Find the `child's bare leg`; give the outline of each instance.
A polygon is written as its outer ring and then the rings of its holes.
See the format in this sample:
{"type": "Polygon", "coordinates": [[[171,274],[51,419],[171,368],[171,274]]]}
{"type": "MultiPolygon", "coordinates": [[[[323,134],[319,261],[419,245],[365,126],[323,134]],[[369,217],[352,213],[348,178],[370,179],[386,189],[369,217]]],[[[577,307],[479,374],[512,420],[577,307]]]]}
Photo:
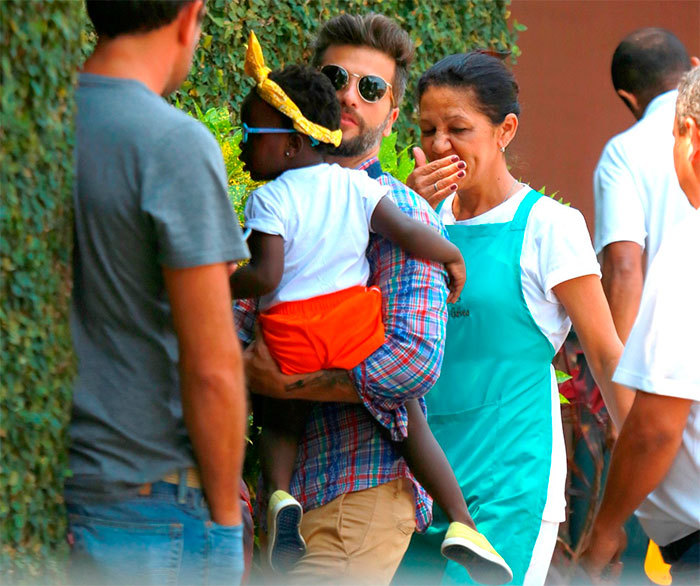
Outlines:
{"type": "Polygon", "coordinates": [[[295,565],[306,552],[306,546],[300,530],[303,511],[300,504],[289,492],[299,438],[303,432],[309,411],[312,404],[308,402],[264,399],[263,403],[262,430],[260,441],[260,459],[263,478],[269,497],[267,512],[267,538],[266,557],[271,569],[276,572],[285,573],[295,565]]]}
{"type": "Polygon", "coordinates": [[[264,482],[269,494],[277,490],[289,492],[298,443],[304,429],[312,403],[303,401],[275,400],[266,398],[263,402],[262,433],[260,440],[260,460],[263,478],[264,482]]]}
{"type": "Polygon", "coordinates": [[[441,545],[441,552],[445,557],[462,565],[476,582],[487,584],[503,584],[512,580],[513,574],[507,563],[493,548],[485,537],[477,532],[458,483],[453,471],[444,453],[432,433],[418,402],[414,400],[406,403],[408,418],[408,435],[403,444],[403,453],[415,477],[424,487],[445,513],[451,523],[441,545]]]}
{"type": "Polygon", "coordinates": [[[402,453],[415,477],[445,513],[450,522],[460,522],[470,527],[475,528],[474,522],[468,510],[465,500],[453,471],[442,449],[433,435],[417,400],[413,400],[406,403],[408,418],[408,436],[402,443],[402,453]]]}

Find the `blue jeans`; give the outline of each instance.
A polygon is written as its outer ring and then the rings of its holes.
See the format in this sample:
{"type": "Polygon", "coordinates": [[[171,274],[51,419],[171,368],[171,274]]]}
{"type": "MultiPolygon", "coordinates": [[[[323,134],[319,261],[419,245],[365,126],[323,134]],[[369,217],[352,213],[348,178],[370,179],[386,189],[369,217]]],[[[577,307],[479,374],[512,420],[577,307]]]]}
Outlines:
{"type": "Polygon", "coordinates": [[[161,482],[153,483],[150,495],[134,497],[130,500],[105,504],[67,504],[69,528],[72,539],[70,577],[70,584],[219,585],[238,586],[244,569],[242,526],[222,526],[211,521],[208,506],[201,490],[161,482]]]}

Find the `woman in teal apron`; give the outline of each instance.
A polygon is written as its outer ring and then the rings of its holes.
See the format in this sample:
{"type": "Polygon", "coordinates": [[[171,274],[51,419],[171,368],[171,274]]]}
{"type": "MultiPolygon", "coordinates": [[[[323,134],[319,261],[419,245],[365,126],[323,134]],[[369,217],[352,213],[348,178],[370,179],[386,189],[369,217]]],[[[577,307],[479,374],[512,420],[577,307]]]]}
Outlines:
{"type": "MultiPolygon", "coordinates": [[[[425,73],[419,83],[422,145],[432,164],[414,172],[410,184],[436,206],[453,242],[463,251],[469,279],[459,302],[450,306],[444,362],[437,386],[426,396],[429,425],[451,463],[477,527],[513,569],[513,584],[542,584],[550,562],[559,522],[563,520],[566,465],[552,360],[573,322],[594,372],[615,417],[623,413],[630,392],[610,382],[622,349],[599,281],[600,273],[581,214],[525,187],[508,173],[504,152],[518,129],[517,83],[500,60],[481,53],[448,56],[425,73]]],[[[435,507],[433,524],[426,534],[414,536],[395,583],[471,583],[465,569],[436,555],[448,524],[443,512],[435,507]]]]}

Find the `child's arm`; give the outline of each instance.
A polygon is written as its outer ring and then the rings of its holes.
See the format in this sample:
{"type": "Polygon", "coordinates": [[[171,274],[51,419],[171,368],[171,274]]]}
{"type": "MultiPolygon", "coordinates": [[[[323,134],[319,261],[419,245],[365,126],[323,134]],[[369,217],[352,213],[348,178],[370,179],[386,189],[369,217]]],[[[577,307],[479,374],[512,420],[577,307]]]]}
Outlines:
{"type": "Polygon", "coordinates": [[[233,298],[238,299],[244,299],[262,296],[271,292],[279,285],[283,274],[284,266],[284,241],[281,236],[268,234],[253,230],[247,241],[251,255],[250,260],[248,264],[235,270],[229,279],[233,298]]]}
{"type": "Polygon", "coordinates": [[[371,218],[371,226],[374,231],[387,238],[412,255],[444,264],[449,276],[448,286],[450,291],[447,302],[452,304],[458,300],[466,279],[466,272],[464,260],[458,248],[443,237],[433,229],[403,214],[389,197],[383,197],[375,208],[371,218]]]}

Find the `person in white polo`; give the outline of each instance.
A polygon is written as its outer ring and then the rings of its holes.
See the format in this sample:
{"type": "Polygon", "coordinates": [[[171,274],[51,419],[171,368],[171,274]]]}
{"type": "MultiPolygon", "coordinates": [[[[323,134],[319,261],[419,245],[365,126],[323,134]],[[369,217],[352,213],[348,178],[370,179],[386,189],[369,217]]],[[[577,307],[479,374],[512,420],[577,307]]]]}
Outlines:
{"type": "Polygon", "coordinates": [[[594,175],[595,215],[594,247],[601,260],[602,282],[618,334],[622,342],[626,342],[639,308],[644,278],[663,240],[676,224],[693,212],[676,180],[671,153],[673,141],[670,130],[673,121],[678,82],[684,73],[700,63],[696,57],[690,57],[682,42],[672,32],[658,28],[644,28],[627,35],[616,48],[611,62],[611,75],[615,91],[637,120],[634,125],[611,139],[605,146],[594,175]]]}
{"type": "Polygon", "coordinates": [[[618,558],[626,542],[622,525],[634,510],[648,536],[659,544],[664,560],[671,565],[672,584],[700,584],[700,563],[699,550],[700,520],[700,68],[696,67],[684,76],[679,87],[673,135],[675,139],[673,150],[674,165],[680,185],[694,210],[665,239],[648,274],[638,315],[613,380],[638,390],[614,450],[604,497],[594,524],[590,545],[581,559],[593,582],[599,582],[604,569],[618,558]]]}

